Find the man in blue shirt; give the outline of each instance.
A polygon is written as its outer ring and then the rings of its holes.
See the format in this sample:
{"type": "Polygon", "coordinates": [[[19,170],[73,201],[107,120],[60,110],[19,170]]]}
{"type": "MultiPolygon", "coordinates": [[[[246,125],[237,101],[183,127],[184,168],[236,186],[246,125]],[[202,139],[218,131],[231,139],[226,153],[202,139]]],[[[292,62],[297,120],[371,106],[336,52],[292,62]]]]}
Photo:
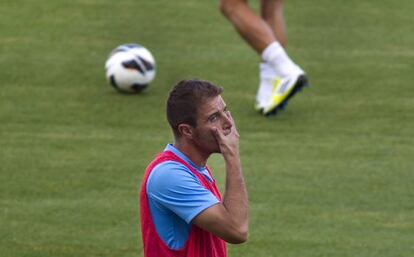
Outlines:
{"type": "MultiPolygon", "coordinates": [[[[162,240],[172,249],[181,249],[184,245],[189,234],[191,221],[202,211],[207,208],[219,203],[219,200],[208,190],[202,186],[195,175],[187,168],[178,162],[172,161],[166,161],[154,167],[148,179],[146,188],[149,200],[150,209],[152,214],[155,226],[162,240]]],[[[179,150],[169,143],[164,151],[170,151],[185,161],[210,181],[213,181],[205,167],[200,167],[195,164],[179,150]]]]}
{"type": "Polygon", "coordinates": [[[239,136],[232,117],[220,95],[222,89],[206,81],[194,80],[185,80],[178,83],[170,93],[167,103],[167,118],[174,134],[175,144],[169,144],[165,149],[148,167],[145,173],[141,189],[141,226],[143,237],[145,257],[156,256],[226,257],[224,241],[231,243],[241,243],[247,241],[248,227],[248,202],[246,188],[242,174],[239,153],[239,136]],[[211,173],[206,164],[207,160],[212,153],[221,153],[225,161],[226,181],[226,190],[223,199],[218,191],[211,173]]]}

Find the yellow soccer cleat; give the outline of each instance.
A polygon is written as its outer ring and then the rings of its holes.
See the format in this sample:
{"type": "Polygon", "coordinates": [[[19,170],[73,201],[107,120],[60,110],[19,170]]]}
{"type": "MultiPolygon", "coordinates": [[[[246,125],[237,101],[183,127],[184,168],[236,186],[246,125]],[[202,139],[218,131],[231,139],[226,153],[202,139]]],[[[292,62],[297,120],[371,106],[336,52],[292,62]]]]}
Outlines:
{"type": "Polygon", "coordinates": [[[284,110],[290,98],[294,96],[297,92],[301,91],[303,87],[308,86],[308,80],[306,74],[301,74],[294,77],[278,78],[274,79],[272,85],[272,92],[266,103],[259,108],[259,105],[255,108],[263,114],[263,115],[268,116],[276,115],[279,110],[284,110]]]}

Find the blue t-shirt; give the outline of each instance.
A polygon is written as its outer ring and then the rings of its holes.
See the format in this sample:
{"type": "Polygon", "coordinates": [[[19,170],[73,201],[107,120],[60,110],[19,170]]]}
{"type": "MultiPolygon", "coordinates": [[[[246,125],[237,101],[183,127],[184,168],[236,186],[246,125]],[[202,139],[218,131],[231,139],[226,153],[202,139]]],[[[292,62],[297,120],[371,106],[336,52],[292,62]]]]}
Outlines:
{"type": "MultiPolygon", "coordinates": [[[[189,235],[192,219],[204,210],[220,202],[208,189],[204,188],[195,175],[186,167],[180,163],[173,161],[168,161],[159,164],[154,167],[148,178],[146,189],[151,215],[157,232],[165,244],[171,249],[178,250],[184,246],[189,235]]],[[[193,163],[181,152],[169,143],[164,151],[171,151],[208,179],[209,181],[213,181],[206,168],[197,166],[193,163]]]]}

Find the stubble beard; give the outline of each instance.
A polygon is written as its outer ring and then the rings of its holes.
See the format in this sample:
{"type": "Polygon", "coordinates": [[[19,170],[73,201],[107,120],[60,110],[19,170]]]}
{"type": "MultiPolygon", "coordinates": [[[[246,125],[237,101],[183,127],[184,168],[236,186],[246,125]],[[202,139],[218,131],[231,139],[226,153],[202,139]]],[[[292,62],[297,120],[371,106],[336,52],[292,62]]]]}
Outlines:
{"type": "Polygon", "coordinates": [[[204,155],[209,156],[214,153],[221,153],[221,151],[219,145],[217,141],[213,135],[210,135],[211,137],[212,138],[204,139],[207,135],[203,135],[197,134],[194,139],[194,144],[200,152],[202,152],[204,155]]]}

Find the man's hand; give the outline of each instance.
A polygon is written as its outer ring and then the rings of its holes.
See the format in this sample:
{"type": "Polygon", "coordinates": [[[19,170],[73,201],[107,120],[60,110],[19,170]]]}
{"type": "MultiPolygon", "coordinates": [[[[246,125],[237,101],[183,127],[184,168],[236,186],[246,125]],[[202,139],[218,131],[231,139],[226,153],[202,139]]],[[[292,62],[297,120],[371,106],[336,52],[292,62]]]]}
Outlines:
{"type": "Polygon", "coordinates": [[[226,122],[222,128],[213,127],[212,132],[216,139],[225,162],[226,170],[226,177],[225,194],[221,203],[206,209],[193,219],[193,224],[218,236],[224,240],[231,243],[241,243],[246,241],[248,236],[248,203],[246,187],[242,173],[239,152],[239,136],[234,121],[229,112],[225,112],[225,116],[226,122]]]}
{"type": "Polygon", "coordinates": [[[225,159],[233,157],[238,157],[239,155],[239,134],[237,130],[233,119],[230,112],[228,111],[227,110],[226,115],[230,125],[224,129],[215,127],[213,129],[213,134],[215,137],[219,146],[220,150],[223,155],[225,159]]]}

